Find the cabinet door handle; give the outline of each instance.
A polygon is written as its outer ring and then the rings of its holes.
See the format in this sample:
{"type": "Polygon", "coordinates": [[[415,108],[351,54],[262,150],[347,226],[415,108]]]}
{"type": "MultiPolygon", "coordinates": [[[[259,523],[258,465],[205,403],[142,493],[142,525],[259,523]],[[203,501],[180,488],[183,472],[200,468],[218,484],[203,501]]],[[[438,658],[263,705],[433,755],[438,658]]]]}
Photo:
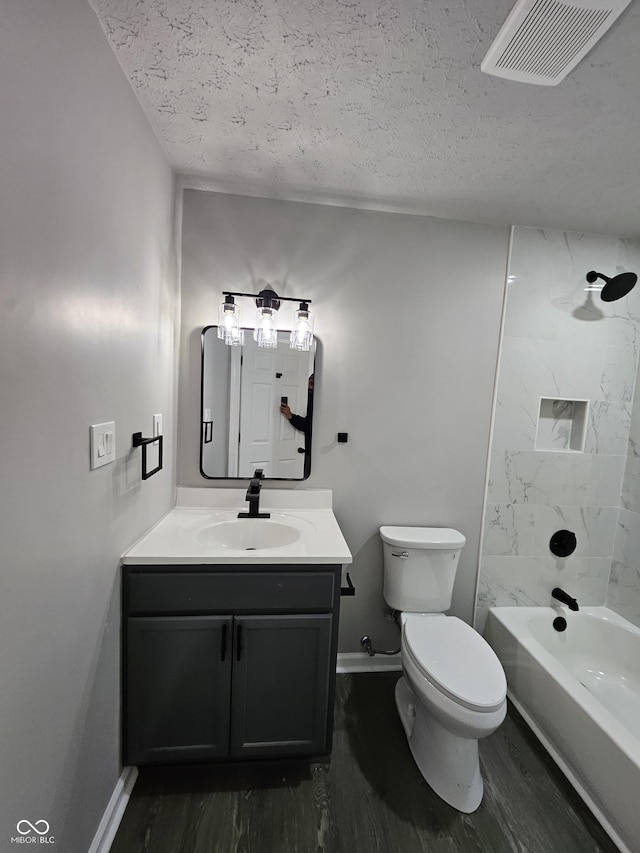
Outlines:
{"type": "Polygon", "coordinates": [[[237,629],[236,641],[237,661],[240,661],[242,648],[241,649],[242,632],[242,626],[238,624],[237,629]]]}
{"type": "Polygon", "coordinates": [[[221,646],[221,661],[225,661],[226,657],[227,645],[227,634],[228,626],[226,622],[222,627],[221,646]]]}

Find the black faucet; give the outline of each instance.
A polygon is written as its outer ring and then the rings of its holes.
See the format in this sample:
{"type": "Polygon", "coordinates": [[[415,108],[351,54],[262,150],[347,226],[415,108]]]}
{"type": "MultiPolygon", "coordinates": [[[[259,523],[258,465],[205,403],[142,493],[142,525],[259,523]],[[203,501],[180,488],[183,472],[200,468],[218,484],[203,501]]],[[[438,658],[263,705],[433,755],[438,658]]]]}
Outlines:
{"type": "Polygon", "coordinates": [[[570,608],[570,610],[578,612],[579,608],[577,600],[569,595],[565,591],[558,587],[557,587],[552,590],[551,596],[570,608]]]}
{"type": "Polygon", "coordinates": [[[271,513],[265,512],[259,512],[259,503],[261,487],[261,481],[263,477],[263,469],[256,469],[253,476],[246,493],[246,499],[249,503],[249,512],[238,512],[238,518],[269,518],[271,513]]]}

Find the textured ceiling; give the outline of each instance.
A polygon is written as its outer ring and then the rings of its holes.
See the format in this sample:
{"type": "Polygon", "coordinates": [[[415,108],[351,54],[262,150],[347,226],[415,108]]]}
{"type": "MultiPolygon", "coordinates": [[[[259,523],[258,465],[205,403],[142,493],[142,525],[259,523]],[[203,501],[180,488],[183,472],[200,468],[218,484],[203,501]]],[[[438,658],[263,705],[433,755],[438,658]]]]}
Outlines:
{"type": "Polygon", "coordinates": [[[190,177],[190,185],[243,194],[357,205],[475,221],[524,224],[640,236],[640,3],[634,1],[580,65],[556,87],[540,87],[507,81],[480,73],[480,62],[516,0],[197,0],[91,0],[106,34],[174,169],[190,177]]]}

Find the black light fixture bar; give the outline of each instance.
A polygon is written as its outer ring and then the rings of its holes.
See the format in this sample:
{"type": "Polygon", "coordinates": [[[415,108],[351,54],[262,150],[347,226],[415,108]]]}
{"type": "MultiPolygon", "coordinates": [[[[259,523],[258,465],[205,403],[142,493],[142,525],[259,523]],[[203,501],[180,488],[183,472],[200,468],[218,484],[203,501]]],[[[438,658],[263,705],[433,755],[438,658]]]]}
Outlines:
{"type": "Polygon", "coordinates": [[[304,299],[296,297],[283,297],[276,294],[271,296],[272,291],[263,291],[258,294],[240,292],[222,291],[224,296],[245,297],[256,299],[270,298],[279,300],[280,301],[286,301],[311,304],[312,300],[310,299],[304,299]]]}

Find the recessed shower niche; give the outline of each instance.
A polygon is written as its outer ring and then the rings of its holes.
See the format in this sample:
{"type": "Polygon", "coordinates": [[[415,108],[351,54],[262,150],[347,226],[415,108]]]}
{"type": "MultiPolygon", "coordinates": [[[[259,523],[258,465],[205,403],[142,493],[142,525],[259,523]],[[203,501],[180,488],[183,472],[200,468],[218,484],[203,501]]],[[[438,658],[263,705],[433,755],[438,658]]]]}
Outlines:
{"type": "Polygon", "coordinates": [[[535,445],[536,450],[553,451],[584,452],[588,407],[588,400],[572,400],[548,398],[542,397],[540,401],[539,413],[537,425],[535,445]]]}

